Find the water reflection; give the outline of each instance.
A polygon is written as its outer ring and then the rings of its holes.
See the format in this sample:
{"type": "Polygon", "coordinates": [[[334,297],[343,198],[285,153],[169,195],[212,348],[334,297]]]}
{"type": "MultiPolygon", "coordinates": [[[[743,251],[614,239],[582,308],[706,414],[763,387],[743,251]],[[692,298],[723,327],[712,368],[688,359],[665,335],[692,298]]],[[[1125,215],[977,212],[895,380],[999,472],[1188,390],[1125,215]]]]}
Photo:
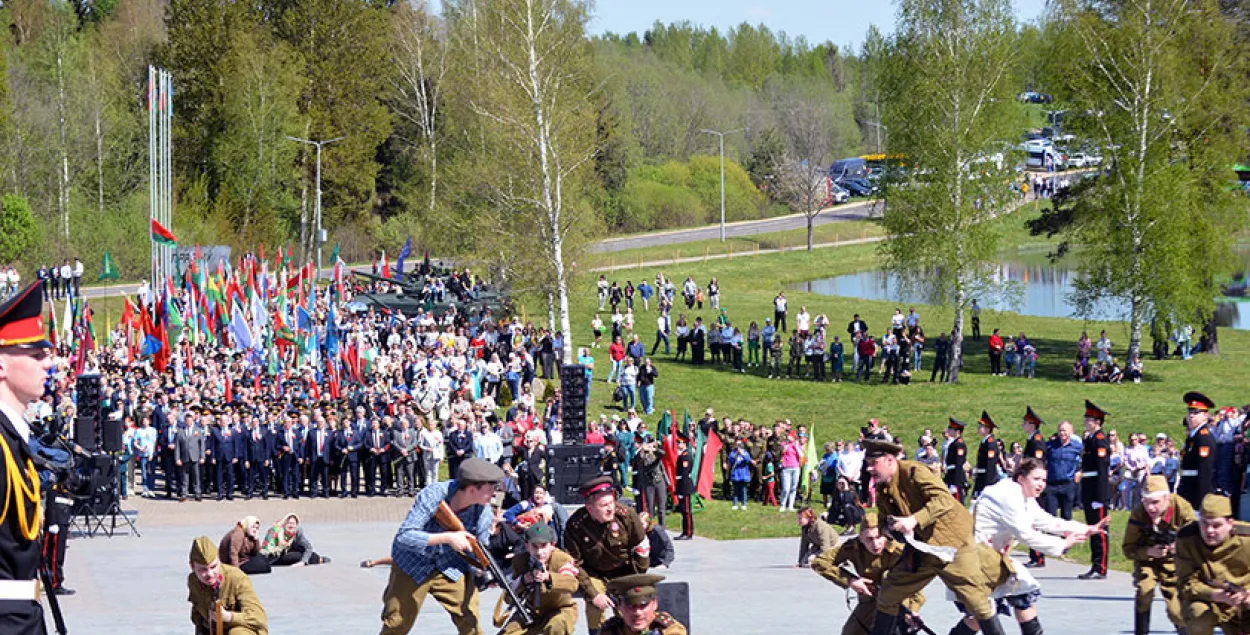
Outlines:
{"type": "MultiPolygon", "coordinates": [[[[1013,255],[1000,262],[993,276],[998,294],[978,298],[982,308],[1017,312],[1024,315],[1043,317],[1074,317],[1075,308],[1069,300],[1076,274],[1064,264],[1051,263],[1044,253],[1013,255]]],[[[893,301],[905,304],[925,302],[926,294],[923,289],[901,288],[897,279],[881,270],[873,270],[794,284],[792,289],[826,295],[893,301]]],[[[1241,312],[1242,302],[1218,302],[1217,317],[1220,326],[1238,329],[1250,329],[1250,312],[1241,312]]],[[[1104,301],[1095,306],[1089,317],[1099,320],[1127,320],[1128,304],[1120,301],[1104,301]]],[[[1240,256],[1250,251],[1238,249],[1240,256]]]]}

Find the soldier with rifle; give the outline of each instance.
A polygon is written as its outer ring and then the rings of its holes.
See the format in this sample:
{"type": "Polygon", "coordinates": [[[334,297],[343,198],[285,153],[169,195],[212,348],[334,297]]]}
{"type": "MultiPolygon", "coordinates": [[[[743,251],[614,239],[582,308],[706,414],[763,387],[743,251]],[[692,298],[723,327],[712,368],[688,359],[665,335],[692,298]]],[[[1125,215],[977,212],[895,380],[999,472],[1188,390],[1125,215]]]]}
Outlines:
{"type": "Polygon", "coordinates": [[[1179,531],[1176,544],[1176,574],[1180,584],[1181,602],[1189,635],[1211,635],[1218,625],[1226,635],[1250,633],[1250,550],[1250,526],[1233,520],[1231,503],[1228,497],[1215,493],[1204,496],[1199,512],[1200,520],[1187,525],[1179,531]]]}
{"type": "Polygon", "coordinates": [[[253,588],[248,575],[235,567],[221,563],[217,546],[207,537],[203,536],[194,540],[190,553],[190,566],[192,571],[187,578],[188,600],[191,604],[191,620],[198,635],[267,635],[267,616],[253,588]]]}
{"type": "MultiPolygon", "coordinates": [[[[823,553],[811,561],[813,571],[838,586],[856,593],[858,602],[841,630],[841,635],[868,635],[877,611],[876,592],[886,571],[900,564],[905,545],[892,540],[881,532],[876,512],[867,512],[860,524],[857,537],[823,553]]],[[[917,591],[903,602],[904,610],[914,614],[925,602],[924,593],[917,591]]],[[[904,620],[900,620],[898,628],[902,628],[904,620]]]]}
{"type": "Polygon", "coordinates": [[[527,557],[513,557],[512,571],[515,591],[526,604],[532,616],[532,623],[525,626],[516,611],[509,618],[504,619],[496,612],[496,626],[503,625],[499,635],[573,635],[578,619],[578,607],[572,596],[579,586],[577,565],[568,553],[556,547],[556,532],[547,523],[536,523],[525,531],[527,557]]]}
{"type": "Polygon", "coordinates": [[[1134,563],[1133,577],[1136,593],[1134,635],[1149,634],[1151,610],[1156,587],[1165,600],[1168,617],[1181,633],[1186,632],[1177,586],[1175,549],[1178,531],[1195,520],[1194,510],[1186,500],[1170,491],[1165,477],[1156,474],[1148,477],[1141,500],[1133,510],[1125,530],[1122,546],[1124,556],[1134,563]]]}

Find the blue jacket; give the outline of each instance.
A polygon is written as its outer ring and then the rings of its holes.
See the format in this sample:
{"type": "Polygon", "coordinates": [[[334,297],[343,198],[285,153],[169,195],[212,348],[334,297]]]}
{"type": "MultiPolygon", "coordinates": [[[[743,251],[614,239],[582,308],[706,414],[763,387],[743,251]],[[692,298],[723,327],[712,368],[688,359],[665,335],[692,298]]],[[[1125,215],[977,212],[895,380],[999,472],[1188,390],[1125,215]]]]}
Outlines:
{"type": "Polygon", "coordinates": [[[1057,438],[1051,438],[1047,443],[1047,468],[1049,481],[1072,481],[1080,465],[1083,442],[1074,435],[1066,446],[1062,445],[1057,438]]]}
{"type": "Polygon", "coordinates": [[[751,459],[750,454],[744,449],[734,449],[729,456],[730,472],[730,480],[734,482],[751,481],[751,473],[750,469],[751,459]]]}

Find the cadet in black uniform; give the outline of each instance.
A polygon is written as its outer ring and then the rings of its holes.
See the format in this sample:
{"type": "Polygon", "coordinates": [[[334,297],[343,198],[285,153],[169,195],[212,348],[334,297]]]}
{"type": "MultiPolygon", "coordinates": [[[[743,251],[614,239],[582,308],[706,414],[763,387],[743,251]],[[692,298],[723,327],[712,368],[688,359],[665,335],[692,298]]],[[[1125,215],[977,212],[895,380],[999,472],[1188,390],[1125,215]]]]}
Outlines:
{"type": "Polygon", "coordinates": [[[694,534],[694,525],[692,509],[692,500],[695,490],[695,484],[692,474],[693,459],[689,447],[689,438],[687,433],[676,434],[678,454],[675,465],[675,493],[677,497],[677,507],[682,519],[682,532],[675,540],[690,540],[694,534]]]}
{"type": "Polygon", "coordinates": [[[948,426],[944,433],[950,441],[946,449],[943,464],[943,480],[952,494],[963,504],[966,502],[967,486],[967,474],[964,468],[966,460],[966,446],[961,436],[966,424],[956,419],[949,417],[948,426]]]}
{"type": "MultiPolygon", "coordinates": [[[[1099,524],[1108,513],[1107,506],[1111,493],[1109,480],[1110,462],[1110,444],[1102,429],[1107,413],[1086,399],[1084,421],[1086,431],[1082,452],[1081,467],[1079,472],[1082,503],[1084,508],[1086,524],[1099,524]]],[[[1098,533],[1089,538],[1092,559],[1090,571],[1077,576],[1081,579],[1105,579],[1107,570],[1107,554],[1108,534],[1098,533]]]]}
{"type": "Polygon", "coordinates": [[[981,491],[987,487],[996,484],[1000,478],[999,465],[1001,457],[1001,446],[993,434],[996,425],[984,409],[978,423],[978,435],[983,439],[978,449],[977,463],[973,473],[974,477],[973,498],[978,497],[981,491]]]}
{"type": "Polygon", "coordinates": [[[28,445],[31,431],[23,416],[27,403],[42,398],[45,378],[52,365],[51,344],[45,338],[42,318],[42,296],[33,284],[0,307],[0,462],[0,491],[4,492],[4,508],[0,510],[0,581],[4,582],[0,595],[0,633],[7,635],[44,635],[46,631],[36,578],[40,564],[40,484],[28,445]]]}
{"type": "Polygon", "coordinates": [[[1215,407],[1213,401],[1200,392],[1188,392],[1182,397],[1188,409],[1185,422],[1188,432],[1181,457],[1180,480],[1176,492],[1196,509],[1200,507],[1203,497],[1214,490],[1214,481],[1216,454],[1216,442],[1209,425],[1209,411],[1215,407]]]}
{"type": "MultiPolygon", "coordinates": [[[[1022,428],[1026,438],[1023,458],[1032,458],[1044,462],[1046,454],[1046,443],[1039,430],[1044,423],[1029,406],[1026,406],[1026,412],[1023,418],[1022,428]]],[[[1045,555],[1030,548],[1027,567],[1045,567],[1045,555]]]]}

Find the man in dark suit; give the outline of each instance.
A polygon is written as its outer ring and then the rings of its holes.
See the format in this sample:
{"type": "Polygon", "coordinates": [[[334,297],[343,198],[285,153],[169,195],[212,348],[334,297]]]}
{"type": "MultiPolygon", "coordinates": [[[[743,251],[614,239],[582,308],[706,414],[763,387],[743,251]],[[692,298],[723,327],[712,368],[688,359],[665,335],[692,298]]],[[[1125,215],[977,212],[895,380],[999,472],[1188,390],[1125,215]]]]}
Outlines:
{"type": "Polygon", "coordinates": [[[217,424],[212,427],[212,439],[214,450],[213,454],[216,465],[215,483],[217,492],[215,499],[219,501],[225,498],[233,501],[235,487],[234,468],[237,458],[234,432],[228,417],[219,414],[220,418],[217,424]]]}
{"type": "Polygon", "coordinates": [[[466,429],[464,420],[457,420],[454,430],[447,434],[446,449],[449,473],[456,474],[460,463],[474,455],[473,434],[466,429]]]}
{"type": "Polygon", "coordinates": [[[0,470],[0,490],[5,491],[4,507],[0,512],[0,579],[6,588],[0,603],[0,633],[19,635],[44,635],[46,631],[36,578],[40,562],[40,482],[30,476],[34,469],[28,444],[31,432],[23,414],[28,403],[40,398],[44,391],[44,381],[53,364],[51,345],[45,338],[42,318],[42,297],[37,284],[28,287],[0,307],[0,444],[4,447],[2,455],[18,464],[0,470]]]}
{"type": "MultiPolygon", "coordinates": [[[[170,422],[167,417],[164,430],[158,429],[158,446],[160,450],[164,475],[165,490],[167,498],[172,499],[181,491],[177,437],[178,427],[170,422]]],[[[188,417],[185,413],[178,413],[188,417]]]]}
{"type": "Polygon", "coordinates": [[[343,427],[336,431],[334,436],[335,446],[340,455],[341,466],[339,476],[339,497],[343,498],[349,495],[353,498],[357,498],[359,491],[360,469],[360,456],[359,452],[364,441],[364,434],[362,430],[358,430],[355,423],[345,420],[343,427]],[[348,487],[350,477],[350,491],[348,487]]]}
{"type": "Polygon", "coordinates": [[[303,450],[298,432],[294,428],[294,418],[288,418],[276,441],[276,453],[284,501],[294,496],[298,500],[298,493],[299,464],[302,459],[303,450]]]}
{"type": "MultiPolygon", "coordinates": [[[[365,494],[372,497],[377,493],[377,481],[379,472],[386,469],[387,455],[390,447],[389,434],[381,429],[381,421],[375,418],[372,422],[372,427],[365,436],[364,448],[366,452],[364,468],[365,474],[365,494]]],[[[385,489],[380,492],[385,496],[385,489]]]]}
{"type": "Polygon", "coordinates": [[[334,442],[332,432],[327,429],[325,420],[319,418],[315,428],[308,433],[305,445],[305,455],[306,461],[311,463],[310,474],[310,496],[328,498],[329,486],[329,472],[332,446],[334,442]]]}

